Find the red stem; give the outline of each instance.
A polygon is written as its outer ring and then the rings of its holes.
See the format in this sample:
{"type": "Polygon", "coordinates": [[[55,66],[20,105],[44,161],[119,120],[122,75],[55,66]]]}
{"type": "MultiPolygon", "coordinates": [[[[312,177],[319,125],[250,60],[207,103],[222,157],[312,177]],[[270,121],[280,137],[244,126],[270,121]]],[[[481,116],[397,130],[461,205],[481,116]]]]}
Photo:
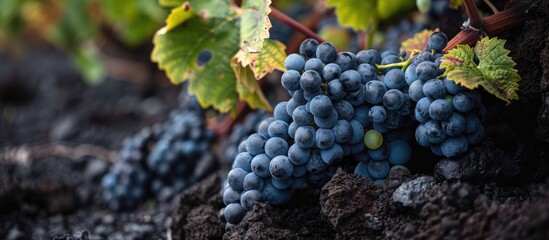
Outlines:
{"type": "MultiPolygon", "coordinates": [[[[531,4],[523,4],[519,3],[519,4],[487,17],[484,20],[484,25],[482,29],[485,34],[489,36],[494,36],[506,30],[508,30],[521,25],[525,21],[529,18],[527,11],[530,8],[531,4]]],[[[455,37],[451,39],[444,50],[444,51],[448,51],[454,48],[459,44],[473,45],[479,40],[481,36],[479,33],[465,29],[458,33],[455,37]]]]}
{"type": "Polygon", "coordinates": [[[481,29],[482,27],[482,20],[479,15],[478,10],[473,0],[464,0],[464,4],[468,15],[469,15],[470,22],[470,26],[477,29],[481,29]]]}
{"type": "Polygon", "coordinates": [[[286,25],[303,34],[318,41],[319,42],[325,42],[325,40],[324,40],[314,32],[288,16],[275,8],[271,6],[271,14],[269,14],[286,25]]]}

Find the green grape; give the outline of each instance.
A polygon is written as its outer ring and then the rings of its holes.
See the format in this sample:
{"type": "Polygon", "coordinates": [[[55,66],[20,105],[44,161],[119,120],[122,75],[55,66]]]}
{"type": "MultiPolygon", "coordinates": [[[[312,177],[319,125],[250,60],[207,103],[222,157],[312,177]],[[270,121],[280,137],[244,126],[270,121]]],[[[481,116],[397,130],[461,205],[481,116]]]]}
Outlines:
{"type": "Polygon", "coordinates": [[[421,13],[425,13],[428,12],[431,7],[431,0],[416,0],[416,5],[419,10],[421,13]]]}
{"type": "Polygon", "coordinates": [[[374,150],[379,148],[382,145],[383,141],[383,137],[381,133],[377,131],[372,129],[367,131],[364,136],[364,142],[367,148],[370,149],[374,150]]]}

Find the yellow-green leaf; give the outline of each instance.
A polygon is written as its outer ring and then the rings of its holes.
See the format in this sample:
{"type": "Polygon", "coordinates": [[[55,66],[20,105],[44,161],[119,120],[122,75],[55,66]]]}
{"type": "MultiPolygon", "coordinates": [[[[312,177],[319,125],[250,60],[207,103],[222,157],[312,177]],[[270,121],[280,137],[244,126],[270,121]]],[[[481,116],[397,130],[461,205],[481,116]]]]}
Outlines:
{"type": "Polygon", "coordinates": [[[193,12],[189,2],[184,2],[182,5],[176,8],[172,9],[171,13],[170,14],[166,20],[166,25],[163,29],[164,33],[168,32],[182,23],[194,16],[194,12],[193,12]]]}
{"type": "Polygon", "coordinates": [[[344,26],[350,27],[356,30],[365,30],[372,24],[377,24],[377,0],[327,0],[326,5],[330,7],[335,7],[336,14],[341,25],[344,26]]]}
{"type": "Polygon", "coordinates": [[[428,40],[433,31],[429,30],[430,29],[426,29],[416,34],[413,37],[406,40],[401,43],[401,47],[400,50],[403,51],[411,52],[415,50],[418,50],[422,51],[427,46],[428,40]]]}
{"type": "Polygon", "coordinates": [[[416,8],[416,0],[378,0],[377,9],[377,15],[380,20],[390,20],[395,18],[404,16],[408,13],[414,11],[416,8]]]}
{"type": "Polygon", "coordinates": [[[285,71],[284,61],[286,57],[285,50],[285,45],[277,40],[265,39],[263,46],[260,52],[253,54],[249,54],[242,50],[237,53],[235,57],[242,66],[249,66],[252,70],[256,79],[259,79],[263,77],[267,74],[277,69],[283,71],[285,71]],[[245,62],[242,62],[243,58],[245,62]]]}
{"type": "Polygon", "coordinates": [[[168,7],[175,7],[180,5],[185,1],[183,0],[160,0],[158,1],[161,6],[168,7]]]}
{"type": "Polygon", "coordinates": [[[190,80],[189,91],[195,94],[203,107],[213,106],[223,112],[234,110],[237,102],[236,79],[230,64],[231,59],[239,49],[238,44],[239,36],[237,16],[225,18],[211,18],[207,20],[196,16],[168,32],[160,31],[155,35],[152,60],[158,63],[160,68],[164,70],[173,83],[180,83],[186,80],[190,80]],[[208,62],[203,65],[198,64],[198,55],[204,51],[209,51],[212,55],[208,62]]]}
{"type": "Polygon", "coordinates": [[[256,53],[260,51],[263,45],[264,39],[269,38],[269,30],[272,26],[268,16],[271,11],[269,7],[271,3],[271,0],[244,0],[242,6],[242,10],[240,32],[240,48],[249,53],[256,53]]]}
{"type": "Polygon", "coordinates": [[[458,9],[463,3],[463,0],[451,0],[450,3],[450,7],[454,9],[458,9]]]}
{"type": "Polygon", "coordinates": [[[521,79],[514,67],[517,64],[508,56],[509,51],[504,48],[505,40],[485,37],[478,42],[474,49],[465,45],[460,45],[443,56],[441,64],[441,68],[445,68],[445,74],[447,74],[447,78],[456,82],[469,89],[473,89],[481,85],[486,91],[508,103],[512,100],[517,100],[518,96],[517,92],[519,87],[518,83],[521,79]],[[478,58],[478,66],[474,61],[476,55],[478,58]]]}
{"type": "Polygon", "coordinates": [[[231,63],[232,68],[237,79],[237,84],[236,88],[239,95],[240,99],[244,100],[253,108],[263,108],[272,111],[271,107],[268,101],[264,95],[260,87],[257,83],[255,76],[249,65],[245,67],[241,65],[235,57],[233,60],[231,63]]]}

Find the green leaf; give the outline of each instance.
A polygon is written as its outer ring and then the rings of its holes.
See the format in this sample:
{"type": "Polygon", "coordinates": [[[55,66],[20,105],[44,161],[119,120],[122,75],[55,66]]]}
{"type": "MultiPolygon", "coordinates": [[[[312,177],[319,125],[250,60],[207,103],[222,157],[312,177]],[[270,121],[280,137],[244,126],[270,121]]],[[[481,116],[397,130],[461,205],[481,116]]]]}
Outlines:
{"type": "Polygon", "coordinates": [[[272,109],[268,101],[264,95],[259,85],[258,85],[254,74],[249,66],[244,67],[235,57],[231,63],[232,68],[237,79],[237,91],[239,95],[240,99],[244,100],[253,108],[263,108],[271,111],[272,109]]]}
{"type": "Polygon", "coordinates": [[[164,7],[175,7],[180,5],[185,1],[183,0],[158,0],[159,4],[164,7]]]}
{"type": "Polygon", "coordinates": [[[188,80],[190,81],[189,91],[197,96],[199,101],[203,107],[213,106],[223,112],[234,110],[237,102],[236,79],[230,64],[231,59],[238,50],[238,42],[239,38],[238,23],[236,16],[225,18],[213,18],[206,20],[195,16],[168,32],[161,29],[156,34],[154,40],[154,48],[152,54],[152,60],[158,63],[160,68],[165,70],[171,81],[176,84],[188,80]],[[197,59],[201,51],[209,51],[212,55],[210,60],[204,65],[199,65],[197,59]]]}
{"type": "Polygon", "coordinates": [[[240,33],[240,48],[249,53],[258,53],[263,46],[263,42],[265,38],[269,38],[269,30],[272,26],[268,16],[271,11],[269,7],[271,3],[271,0],[245,0],[242,5],[242,9],[240,33]]]}
{"type": "Polygon", "coordinates": [[[451,0],[450,3],[450,7],[454,9],[458,9],[463,3],[463,0],[451,0]]]}
{"type": "Polygon", "coordinates": [[[355,30],[365,30],[372,24],[377,24],[377,14],[376,12],[378,0],[327,0],[326,5],[330,7],[335,7],[339,22],[343,26],[351,27],[355,30]]]}
{"type": "Polygon", "coordinates": [[[401,43],[401,47],[400,50],[403,51],[411,52],[415,50],[423,50],[427,46],[429,37],[434,32],[428,29],[426,29],[416,34],[413,37],[406,40],[401,43]]]}
{"type": "Polygon", "coordinates": [[[465,45],[460,45],[443,56],[441,64],[441,68],[446,68],[445,73],[447,78],[456,82],[469,89],[473,89],[482,86],[486,91],[508,103],[512,100],[517,100],[518,96],[517,92],[519,87],[518,83],[521,79],[514,67],[516,64],[508,55],[510,51],[504,49],[505,40],[485,37],[478,42],[474,49],[465,45]],[[475,55],[478,57],[479,62],[478,66],[474,61],[475,55]]]}
{"type": "Polygon", "coordinates": [[[413,11],[416,9],[416,4],[415,0],[378,0],[377,9],[377,15],[380,20],[390,20],[396,18],[400,18],[413,11]]]}

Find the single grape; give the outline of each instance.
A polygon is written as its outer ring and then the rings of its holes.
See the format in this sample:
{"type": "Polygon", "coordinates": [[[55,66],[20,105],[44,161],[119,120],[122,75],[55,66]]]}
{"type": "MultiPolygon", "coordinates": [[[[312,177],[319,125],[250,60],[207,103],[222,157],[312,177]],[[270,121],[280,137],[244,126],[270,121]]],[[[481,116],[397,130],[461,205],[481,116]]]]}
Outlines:
{"type": "Polygon", "coordinates": [[[297,143],[299,147],[307,149],[313,147],[315,143],[315,134],[316,132],[314,128],[310,126],[300,126],[297,130],[295,134],[295,139],[296,145],[297,143]]]}
{"type": "Polygon", "coordinates": [[[396,140],[389,143],[389,154],[388,161],[393,165],[404,165],[410,160],[412,151],[410,146],[406,141],[400,140],[396,140]]]}
{"type": "Polygon", "coordinates": [[[463,113],[468,112],[474,108],[475,106],[475,101],[472,96],[467,92],[463,92],[456,94],[453,99],[453,105],[456,110],[463,113]]]}
{"type": "Polygon", "coordinates": [[[225,205],[228,205],[232,203],[238,203],[240,200],[240,193],[236,191],[230,187],[227,187],[223,193],[223,201],[225,205]]]}
{"type": "MultiPolygon", "coordinates": [[[[264,147],[266,140],[266,139],[263,135],[256,133],[254,133],[247,138],[246,143],[246,149],[250,156],[247,158],[250,160],[246,162],[251,162],[251,157],[259,154],[264,153],[264,147]]],[[[287,125],[285,122],[278,120],[273,122],[279,122],[283,123],[287,125]]]]}
{"type": "MultiPolygon", "coordinates": [[[[352,130],[352,135],[350,141],[349,139],[349,144],[357,144],[362,142],[364,134],[364,129],[361,123],[355,120],[351,120],[350,123],[352,130]]],[[[362,145],[364,144],[360,144],[358,145],[362,145]]]]}
{"type": "Polygon", "coordinates": [[[387,88],[386,88],[385,84],[380,81],[374,80],[373,80],[366,83],[363,88],[363,93],[366,100],[368,102],[372,104],[379,104],[382,102],[384,94],[387,92],[387,88]]]}
{"type": "MultiPolygon", "coordinates": [[[[310,125],[310,124],[313,120],[313,115],[307,111],[305,106],[303,105],[299,105],[301,106],[296,107],[293,112],[292,115],[293,122],[294,122],[300,126],[310,125]]],[[[319,96],[318,96],[316,97],[321,97],[319,96]]]]}
{"type": "Polygon", "coordinates": [[[325,66],[324,67],[322,71],[322,75],[325,81],[329,81],[328,82],[334,79],[338,79],[340,76],[342,71],[340,67],[336,64],[334,63],[330,63],[325,66]]]}
{"type": "Polygon", "coordinates": [[[396,89],[390,89],[383,95],[383,99],[382,100],[383,104],[387,110],[396,110],[402,107],[404,103],[405,99],[404,100],[404,95],[400,90],[396,89]]]}
{"type": "Polygon", "coordinates": [[[442,32],[436,32],[432,34],[431,35],[428,40],[428,47],[436,51],[442,51],[446,46],[448,42],[448,39],[446,35],[442,32]]]}
{"type": "Polygon", "coordinates": [[[415,115],[416,120],[421,123],[424,123],[430,120],[429,109],[430,104],[431,106],[432,101],[430,98],[426,97],[424,97],[417,102],[414,113],[415,115]]]}
{"type": "Polygon", "coordinates": [[[463,136],[458,136],[460,137],[452,137],[448,138],[440,144],[440,147],[441,151],[445,157],[452,158],[458,156],[463,153],[467,151],[468,147],[467,137],[463,136]]]}
{"type": "Polygon", "coordinates": [[[251,190],[243,193],[240,200],[241,206],[247,211],[251,211],[257,202],[259,202],[263,200],[262,195],[260,191],[256,190],[251,190]]]}
{"type": "MultiPolygon", "coordinates": [[[[271,123],[268,128],[268,133],[271,138],[274,137],[279,137],[284,139],[288,139],[289,138],[288,129],[289,127],[287,123],[283,121],[280,120],[276,120],[272,122],[271,123]]],[[[249,145],[249,143],[246,144],[249,145]]]]}
{"type": "Polygon", "coordinates": [[[370,149],[377,149],[382,145],[383,141],[383,137],[381,133],[375,130],[368,130],[364,135],[364,142],[367,148],[370,149]]]}
{"type": "Polygon", "coordinates": [[[311,150],[302,148],[296,143],[295,143],[289,148],[288,153],[288,157],[291,163],[297,165],[302,165],[306,163],[309,159],[311,150]]]}
{"type": "Polygon", "coordinates": [[[344,98],[346,94],[346,93],[341,82],[339,79],[335,79],[330,81],[329,80],[327,87],[327,95],[333,100],[339,100],[344,98]]]}
{"type": "MultiPolygon", "coordinates": [[[[313,98],[310,103],[311,112],[314,116],[323,118],[324,117],[328,117],[333,107],[332,102],[328,96],[322,95],[320,95],[313,98]]],[[[309,123],[313,120],[311,119],[312,120],[307,123],[309,123]]]]}
{"type": "Polygon", "coordinates": [[[298,71],[294,70],[289,70],[285,72],[284,72],[281,77],[281,83],[284,88],[290,91],[294,91],[300,89],[300,84],[299,82],[301,75],[298,71]]]}
{"type": "Polygon", "coordinates": [[[359,74],[361,77],[361,84],[365,84],[370,81],[372,80],[376,80],[377,78],[377,72],[375,68],[372,65],[364,63],[357,66],[356,70],[359,74]]]}
{"type": "Polygon", "coordinates": [[[291,138],[295,138],[295,133],[300,126],[297,123],[293,122],[289,125],[288,130],[288,134],[291,138]]]}
{"type": "Polygon", "coordinates": [[[357,71],[353,70],[345,70],[341,75],[339,79],[342,84],[343,88],[346,92],[349,92],[357,90],[361,85],[361,77],[357,71]]]}
{"type": "Polygon", "coordinates": [[[334,143],[335,142],[335,138],[333,133],[331,129],[318,128],[316,132],[315,137],[315,145],[320,149],[327,149],[331,147],[334,143]]]}
{"type": "Polygon", "coordinates": [[[304,91],[305,92],[315,92],[319,90],[322,83],[321,77],[319,73],[315,71],[310,70],[306,70],[301,76],[300,81],[300,86],[304,91]]]}
{"type": "Polygon", "coordinates": [[[236,157],[234,161],[234,168],[240,168],[248,172],[252,171],[251,170],[251,162],[254,156],[247,152],[240,152],[236,157]]]}
{"type": "Polygon", "coordinates": [[[311,58],[316,56],[316,51],[319,44],[315,39],[309,38],[308,38],[301,43],[299,49],[299,53],[304,56],[308,58],[311,58]]]}
{"type": "Polygon", "coordinates": [[[277,156],[283,155],[287,155],[288,149],[288,144],[286,140],[282,138],[278,137],[272,137],[266,141],[265,146],[265,153],[268,157],[273,158],[277,156]]]}
{"type": "Polygon", "coordinates": [[[453,81],[446,78],[444,80],[444,85],[446,89],[446,91],[450,94],[455,95],[463,91],[463,87],[457,84],[453,81]]]}
{"type": "Polygon", "coordinates": [[[302,55],[296,54],[294,53],[287,56],[284,63],[286,69],[289,70],[294,70],[299,72],[303,70],[305,64],[305,60],[302,55]]]}
{"type": "Polygon", "coordinates": [[[354,69],[355,68],[357,64],[357,60],[355,54],[354,54],[350,52],[341,52],[339,53],[338,53],[336,58],[335,63],[341,67],[341,71],[345,71],[350,69],[354,69]]]}
{"type": "MultiPolygon", "coordinates": [[[[293,171],[293,165],[286,156],[279,155],[279,156],[274,157],[271,161],[269,166],[269,170],[273,178],[282,179],[284,179],[290,177],[293,171]]],[[[264,190],[266,186],[264,186],[264,190]]]]}
{"type": "Polygon", "coordinates": [[[429,116],[434,120],[440,121],[444,121],[448,119],[452,114],[452,109],[450,103],[443,99],[438,99],[434,101],[433,101],[429,107],[429,116]]]}
{"type": "MultiPolygon", "coordinates": [[[[358,64],[363,64],[365,63],[370,65],[374,65],[377,63],[378,63],[376,59],[377,59],[375,54],[374,51],[376,52],[378,51],[372,50],[361,50],[363,51],[359,51],[356,55],[358,64]]],[[[381,57],[378,58],[381,59],[381,57]]]]}
{"type": "Polygon", "coordinates": [[[307,102],[307,101],[304,96],[304,93],[302,89],[297,89],[292,95],[292,99],[293,97],[294,101],[300,105],[306,104],[307,102]]]}
{"type": "Polygon", "coordinates": [[[439,121],[430,120],[424,124],[425,130],[426,138],[431,144],[435,144],[440,143],[446,139],[446,134],[445,134],[439,121]]]}
{"type": "Polygon", "coordinates": [[[387,177],[389,173],[390,169],[390,165],[388,161],[370,161],[368,164],[368,171],[370,175],[371,176],[376,179],[382,179],[387,177]]]}
{"type": "Polygon", "coordinates": [[[416,142],[420,145],[424,147],[430,147],[432,144],[427,139],[427,134],[426,129],[424,126],[424,124],[421,124],[416,128],[415,135],[416,142]]]}
{"type": "Polygon", "coordinates": [[[290,115],[287,114],[286,110],[286,106],[287,102],[285,101],[278,103],[275,107],[273,111],[274,118],[277,120],[279,120],[289,123],[291,119],[290,115]]]}
{"type": "Polygon", "coordinates": [[[388,89],[400,89],[405,86],[406,82],[405,80],[405,76],[403,71],[399,69],[393,69],[389,71],[385,75],[384,79],[384,83],[388,89]]]}
{"type": "Polygon", "coordinates": [[[423,81],[419,80],[415,80],[409,87],[409,88],[408,92],[411,99],[416,102],[425,97],[425,94],[423,92],[423,85],[424,85],[423,81]]]}
{"type": "Polygon", "coordinates": [[[335,46],[328,42],[324,42],[320,44],[319,44],[316,50],[316,57],[322,61],[322,62],[327,64],[335,61],[337,57],[337,52],[335,46]]]}
{"type": "Polygon", "coordinates": [[[446,95],[446,91],[443,82],[437,79],[431,79],[424,83],[423,88],[424,95],[434,100],[444,98],[446,95]]]}
{"type": "Polygon", "coordinates": [[[252,159],[251,166],[252,172],[259,176],[260,177],[264,178],[266,177],[270,177],[269,166],[269,164],[271,160],[266,154],[261,154],[256,156],[252,159]]]}
{"type": "Polygon", "coordinates": [[[416,65],[411,64],[406,68],[405,73],[405,80],[408,85],[411,85],[414,81],[418,80],[416,73],[416,65]]]}
{"type": "Polygon", "coordinates": [[[246,210],[238,203],[231,203],[225,207],[224,214],[224,216],[228,223],[233,224],[238,224],[244,217],[246,213],[246,210]]]}
{"type": "Polygon", "coordinates": [[[310,70],[317,71],[315,72],[322,73],[323,71],[324,65],[319,59],[315,58],[309,58],[305,63],[304,69],[305,71],[310,70]]]}
{"type": "Polygon", "coordinates": [[[249,172],[245,177],[243,183],[243,187],[244,191],[253,190],[262,190],[263,186],[263,180],[259,176],[252,172],[249,172]]]}
{"type": "Polygon", "coordinates": [[[244,178],[247,174],[248,173],[244,170],[240,168],[234,168],[228,173],[227,178],[229,184],[234,190],[241,191],[243,190],[243,184],[244,178]]]}

